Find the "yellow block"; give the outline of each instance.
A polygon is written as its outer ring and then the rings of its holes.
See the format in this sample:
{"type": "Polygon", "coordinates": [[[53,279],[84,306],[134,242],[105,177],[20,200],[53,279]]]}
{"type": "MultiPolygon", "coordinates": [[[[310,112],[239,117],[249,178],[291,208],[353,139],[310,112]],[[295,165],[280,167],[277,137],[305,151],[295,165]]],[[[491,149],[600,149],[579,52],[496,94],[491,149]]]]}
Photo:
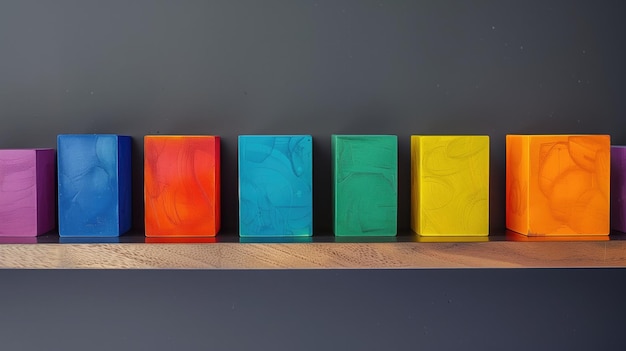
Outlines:
{"type": "Polygon", "coordinates": [[[489,234],[489,136],[419,136],[413,135],[411,141],[411,228],[418,234],[426,236],[485,236],[489,234]]]}

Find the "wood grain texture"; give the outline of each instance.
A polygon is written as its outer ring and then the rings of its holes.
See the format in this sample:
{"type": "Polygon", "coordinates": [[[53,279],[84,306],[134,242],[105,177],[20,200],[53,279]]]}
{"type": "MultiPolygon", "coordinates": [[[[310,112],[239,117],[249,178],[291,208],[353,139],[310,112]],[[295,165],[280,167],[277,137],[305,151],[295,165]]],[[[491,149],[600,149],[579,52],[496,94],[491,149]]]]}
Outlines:
{"type": "Polygon", "coordinates": [[[0,268],[51,269],[272,269],[344,269],[465,268],[582,267],[626,267],[626,241],[618,240],[602,242],[513,242],[443,243],[269,243],[258,244],[236,243],[182,244],[147,244],[141,243],[115,244],[0,244],[0,268]]]}

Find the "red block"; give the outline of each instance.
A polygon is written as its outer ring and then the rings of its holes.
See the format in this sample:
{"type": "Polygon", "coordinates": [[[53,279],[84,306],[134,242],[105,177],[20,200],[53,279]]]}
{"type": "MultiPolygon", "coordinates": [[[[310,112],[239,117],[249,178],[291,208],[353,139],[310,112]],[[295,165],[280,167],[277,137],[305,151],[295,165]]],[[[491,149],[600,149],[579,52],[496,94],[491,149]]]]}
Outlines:
{"type": "Polygon", "coordinates": [[[215,236],[220,228],[220,138],[216,136],[146,136],[144,140],[145,154],[144,172],[145,200],[145,233],[147,237],[192,236],[215,236]]]}

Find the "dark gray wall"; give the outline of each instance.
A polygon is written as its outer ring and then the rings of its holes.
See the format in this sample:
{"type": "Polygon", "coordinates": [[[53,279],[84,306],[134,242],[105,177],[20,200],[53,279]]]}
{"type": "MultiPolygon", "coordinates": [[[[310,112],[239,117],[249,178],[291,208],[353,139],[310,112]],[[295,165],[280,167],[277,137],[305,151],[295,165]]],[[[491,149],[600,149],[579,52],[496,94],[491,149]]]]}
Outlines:
{"type": "Polygon", "coordinates": [[[504,230],[504,139],[506,133],[611,133],[615,143],[626,143],[626,133],[622,127],[626,106],[622,93],[626,87],[625,4],[621,1],[245,1],[241,0],[207,1],[0,1],[0,148],[55,147],[57,133],[120,133],[134,136],[134,226],[142,228],[142,137],[147,134],[215,134],[223,136],[223,231],[237,231],[236,137],[240,134],[286,133],[311,133],[314,137],[315,227],[318,234],[330,231],[329,149],[331,133],[386,133],[399,135],[399,228],[409,228],[409,134],[489,134],[492,139],[492,176],[491,229],[495,234],[504,230]]]}
{"type": "MultiPolygon", "coordinates": [[[[142,137],[147,134],[215,134],[223,136],[223,232],[237,232],[236,137],[240,134],[308,133],[314,135],[315,232],[328,233],[330,226],[329,150],[331,133],[386,133],[399,135],[399,227],[409,227],[409,134],[489,134],[492,138],[491,231],[500,234],[504,226],[504,137],[506,133],[610,133],[615,144],[626,144],[624,125],[626,80],[625,1],[416,1],[182,1],[65,1],[0,0],[0,148],[55,147],[55,136],[61,133],[119,133],[134,136],[134,225],[142,227],[142,137]]],[[[466,346],[503,346],[509,349],[565,343],[571,349],[589,349],[592,341],[608,347],[623,338],[615,328],[623,318],[624,271],[478,271],[174,272],[0,272],[0,341],[12,346],[5,349],[35,349],[52,339],[71,349],[110,349],[110,336],[119,336],[119,346],[153,345],[154,349],[190,348],[215,339],[221,345],[258,347],[264,343],[278,343],[278,350],[332,345],[379,349],[388,341],[392,349],[414,349],[414,345],[456,349],[466,346]],[[237,318],[221,322],[238,303],[248,304],[237,318]],[[466,296],[448,303],[439,294],[466,296]]]]}
{"type": "Polygon", "coordinates": [[[626,337],[623,331],[626,308],[624,301],[624,270],[510,270],[459,270],[261,271],[0,271],[0,349],[5,350],[247,350],[432,350],[624,350],[626,337]]]}

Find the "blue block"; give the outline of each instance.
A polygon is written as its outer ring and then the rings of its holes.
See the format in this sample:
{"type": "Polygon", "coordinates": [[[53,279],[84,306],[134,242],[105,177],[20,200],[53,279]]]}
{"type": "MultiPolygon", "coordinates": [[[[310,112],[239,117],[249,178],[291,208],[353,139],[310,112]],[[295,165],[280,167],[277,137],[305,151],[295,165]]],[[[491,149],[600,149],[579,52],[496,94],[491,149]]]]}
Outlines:
{"type": "Polygon", "coordinates": [[[308,135],[280,135],[270,136],[256,135],[254,136],[239,136],[239,233],[243,237],[311,236],[313,231],[312,217],[312,137],[308,135]]]}
{"type": "Polygon", "coordinates": [[[79,134],[77,135],[59,135],[57,139],[59,224],[59,236],[64,237],[110,237],[119,236],[131,228],[131,137],[106,134],[79,134]]]}

